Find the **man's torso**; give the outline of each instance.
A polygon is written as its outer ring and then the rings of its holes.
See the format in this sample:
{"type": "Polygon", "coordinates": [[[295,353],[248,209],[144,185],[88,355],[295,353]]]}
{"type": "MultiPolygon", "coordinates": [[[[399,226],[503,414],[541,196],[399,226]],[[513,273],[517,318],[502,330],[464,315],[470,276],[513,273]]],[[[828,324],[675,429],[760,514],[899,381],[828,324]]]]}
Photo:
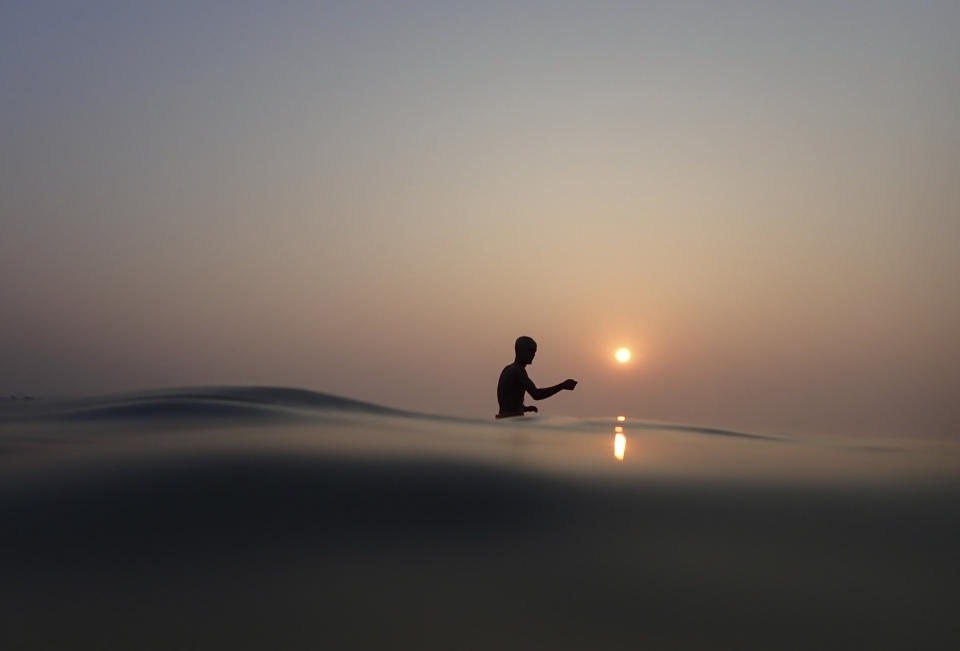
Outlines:
{"type": "Polygon", "coordinates": [[[527,373],[524,365],[515,362],[507,366],[502,370],[497,387],[497,396],[500,409],[499,415],[503,416],[522,415],[524,411],[523,402],[527,373]]]}

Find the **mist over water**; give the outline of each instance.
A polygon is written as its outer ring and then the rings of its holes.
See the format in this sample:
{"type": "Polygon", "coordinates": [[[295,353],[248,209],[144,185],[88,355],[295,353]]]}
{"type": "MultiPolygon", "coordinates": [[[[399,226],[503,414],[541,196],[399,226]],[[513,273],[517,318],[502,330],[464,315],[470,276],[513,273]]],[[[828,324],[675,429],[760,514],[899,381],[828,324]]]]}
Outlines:
{"type": "Polygon", "coordinates": [[[563,413],[585,416],[633,408],[652,418],[766,432],[957,437],[960,387],[960,218],[960,78],[960,3],[851,0],[842,3],[648,2],[537,3],[411,2],[362,4],[281,2],[118,3],[89,0],[81,7],[62,2],[19,3],[0,17],[0,71],[6,102],[0,116],[0,312],[0,394],[58,395],[189,384],[260,383],[308,386],[416,409],[484,417],[496,404],[491,390],[518,334],[531,334],[542,346],[530,377],[544,385],[575,376],[581,388],[563,399],[563,413]],[[612,353],[623,346],[636,353],[628,367],[616,368],[612,353]]]}
{"type": "Polygon", "coordinates": [[[315,647],[390,648],[800,648],[856,646],[864,648],[949,648],[960,639],[952,622],[957,586],[960,523],[957,449],[943,442],[796,439],[759,433],[605,418],[525,418],[499,422],[420,414],[324,394],[289,389],[218,387],[179,389],[50,403],[7,405],[0,411],[0,519],[3,523],[1,611],[4,648],[168,648],[192,644],[205,648],[315,647]]]}

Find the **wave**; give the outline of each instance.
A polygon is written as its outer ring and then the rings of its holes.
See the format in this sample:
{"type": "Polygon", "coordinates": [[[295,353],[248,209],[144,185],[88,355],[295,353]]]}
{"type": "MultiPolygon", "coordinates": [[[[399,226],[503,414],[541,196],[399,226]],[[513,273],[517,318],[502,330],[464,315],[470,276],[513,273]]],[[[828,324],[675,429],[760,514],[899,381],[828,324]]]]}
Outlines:
{"type": "Polygon", "coordinates": [[[745,432],[729,429],[691,424],[676,423],[647,420],[630,419],[623,423],[614,423],[611,417],[589,418],[559,417],[528,417],[513,419],[507,422],[529,424],[530,426],[548,429],[582,431],[605,431],[613,425],[623,425],[630,431],[643,430],[674,431],[687,433],[771,441],[785,441],[787,437],[745,432]]]}
{"type": "MultiPolygon", "coordinates": [[[[0,422],[46,420],[90,422],[154,422],[191,421],[214,422],[307,420],[337,413],[417,419],[468,424],[489,424],[501,427],[531,427],[542,429],[583,432],[606,431],[612,424],[612,418],[589,418],[532,416],[496,422],[488,420],[406,410],[332,394],[297,388],[265,386],[211,386],[160,389],[55,401],[37,401],[6,406],[0,413],[0,422]]],[[[773,441],[784,440],[777,437],[706,426],[631,420],[627,426],[632,430],[662,430],[773,441]]]]}
{"type": "Polygon", "coordinates": [[[363,413],[390,416],[415,416],[415,413],[339,396],[302,389],[275,387],[222,386],[163,389],[58,401],[48,403],[38,401],[15,408],[7,408],[2,416],[4,420],[79,420],[84,421],[197,419],[210,420],[244,418],[269,419],[285,419],[308,416],[310,412],[334,411],[363,413]]]}

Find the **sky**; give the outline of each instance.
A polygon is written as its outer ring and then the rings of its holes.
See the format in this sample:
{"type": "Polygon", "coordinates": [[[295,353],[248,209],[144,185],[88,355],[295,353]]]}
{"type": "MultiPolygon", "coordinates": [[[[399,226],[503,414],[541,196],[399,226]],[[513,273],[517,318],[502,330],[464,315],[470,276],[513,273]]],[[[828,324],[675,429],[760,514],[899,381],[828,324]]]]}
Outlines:
{"type": "Polygon", "coordinates": [[[416,410],[486,417],[496,412],[495,383],[520,334],[540,343],[530,376],[541,386],[576,377],[579,388],[540,403],[541,413],[579,416],[612,414],[787,434],[957,436],[960,410],[960,2],[738,2],[91,2],[2,2],[0,17],[0,393],[60,396],[190,385],[261,384],[303,387],[416,410]],[[632,362],[618,366],[612,354],[621,345],[633,350],[632,362]]]}

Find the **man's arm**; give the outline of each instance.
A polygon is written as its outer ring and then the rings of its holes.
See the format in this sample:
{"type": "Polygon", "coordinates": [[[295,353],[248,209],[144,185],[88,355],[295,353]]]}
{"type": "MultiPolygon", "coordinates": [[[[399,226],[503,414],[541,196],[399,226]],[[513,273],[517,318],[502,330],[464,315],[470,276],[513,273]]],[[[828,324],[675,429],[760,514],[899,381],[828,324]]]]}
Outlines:
{"type": "Polygon", "coordinates": [[[524,387],[527,393],[535,400],[540,400],[548,398],[563,390],[573,390],[577,384],[576,380],[568,379],[557,385],[544,388],[538,388],[529,377],[524,377],[524,387]]]}

